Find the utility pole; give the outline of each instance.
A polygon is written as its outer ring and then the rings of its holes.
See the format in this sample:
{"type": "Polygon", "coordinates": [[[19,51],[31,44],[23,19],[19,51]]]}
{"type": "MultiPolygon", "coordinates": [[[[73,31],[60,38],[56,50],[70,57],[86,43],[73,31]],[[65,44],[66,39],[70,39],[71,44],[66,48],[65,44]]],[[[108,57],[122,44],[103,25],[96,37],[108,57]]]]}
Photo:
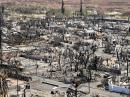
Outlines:
{"type": "Polygon", "coordinates": [[[64,0],[62,0],[61,12],[63,15],[65,13],[64,2],[64,0]]]}
{"type": "Polygon", "coordinates": [[[82,17],[83,13],[83,5],[82,7],[83,4],[82,0],[80,0],[80,14],[82,17]]]}

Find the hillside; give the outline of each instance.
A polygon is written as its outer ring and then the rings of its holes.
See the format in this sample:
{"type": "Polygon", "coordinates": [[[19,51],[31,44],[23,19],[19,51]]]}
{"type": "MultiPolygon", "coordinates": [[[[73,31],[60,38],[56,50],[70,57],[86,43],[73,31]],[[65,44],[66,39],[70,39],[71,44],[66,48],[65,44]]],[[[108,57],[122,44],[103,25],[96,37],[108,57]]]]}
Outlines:
{"type": "MultiPolygon", "coordinates": [[[[85,7],[94,8],[101,9],[105,11],[106,10],[113,10],[126,11],[130,9],[130,0],[83,0],[84,6],[85,7]]],[[[0,0],[1,3],[9,2],[13,2],[17,1],[15,2],[25,3],[34,2],[41,3],[48,6],[48,7],[59,8],[61,5],[61,0],[0,0]]],[[[71,9],[75,8],[73,9],[79,8],[80,0],[64,0],[66,8],[73,8],[71,9]]]]}

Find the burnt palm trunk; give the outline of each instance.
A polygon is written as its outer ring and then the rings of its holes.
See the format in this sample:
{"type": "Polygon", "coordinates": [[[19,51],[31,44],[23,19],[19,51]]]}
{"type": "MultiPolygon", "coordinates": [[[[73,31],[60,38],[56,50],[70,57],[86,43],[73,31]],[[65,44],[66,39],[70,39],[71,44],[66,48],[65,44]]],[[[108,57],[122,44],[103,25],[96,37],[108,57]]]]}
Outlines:
{"type": "Polygon", "coordinates": [[[0,76],[0,96],[5,97],[7,96],[8,84],[7,86],[6,76],[7,75],[3,74],[1,75],[0,76]]]}
{"type": "Polygon", "coordinates": [[[79,71],[78,70],[78,62],[76,62],[75,67],[75,72],[79,71]]]}
{"type": "Polygon", "coordinates": [[[2,66],[2,48],[1,44],[2,38],[1,39],[2,30],[0,28],[0,66],[2,66]]]}
{"type": "Polygon", "coordinates": [[[19,92],[18,80],[18,72],[16,70],[17,82],[17,97],[19,97],[18,90],[19,92]]]}
{"type": "Polygon", "coordinates": [[[4,6],[1,7],[0,18],[0,60],[1,58],[0,64],[2,67],[2,44],[1,46],[2,38],[2,31],[1,27],[3,26],[3,18],[4,10],[4,6]]]}
{"type": "Polygon", "coordinates": [[[26,97],[26,89],[24,89],[24,92],[23,97],[26,97]]]}
{"type": "Polygon", "coordinates": [[[61,54],[59,52],[59,57],[58,61],[59,65],[59,69],[61,70],[61,54]]]}
{"type": "Polygon", "coordinates": [[[38,67],[39,67],[37,63],[36,65],[36,76],[38,73],[38,67]]]}
{"type": "Polygon", "coordinates": [[[70,58],[70,62],[71,72],[73,70],[72,67],[72,60],[74,59],[70,58]]]}
{"type": "Polygon", "coordinates": [[[62,1],[61,12],[63,15],[65,13],[64,2],[63,0],[62,1]]]}
{"type": "Polygon", "coordinates": [[[129,66],[128,57],[126,58],[127,64],[127,78],[129,75],[129,66]]]}
{"type": "Polygon", "coordinates": [[[75,89],[75,97],[77,97],[77,86],[75,89]]]}
{"type": "Polygon", "coordinates": [[[82,16],[83,15],[83,11],[82,0],[80,0],[80,15],[82,16]]]}

